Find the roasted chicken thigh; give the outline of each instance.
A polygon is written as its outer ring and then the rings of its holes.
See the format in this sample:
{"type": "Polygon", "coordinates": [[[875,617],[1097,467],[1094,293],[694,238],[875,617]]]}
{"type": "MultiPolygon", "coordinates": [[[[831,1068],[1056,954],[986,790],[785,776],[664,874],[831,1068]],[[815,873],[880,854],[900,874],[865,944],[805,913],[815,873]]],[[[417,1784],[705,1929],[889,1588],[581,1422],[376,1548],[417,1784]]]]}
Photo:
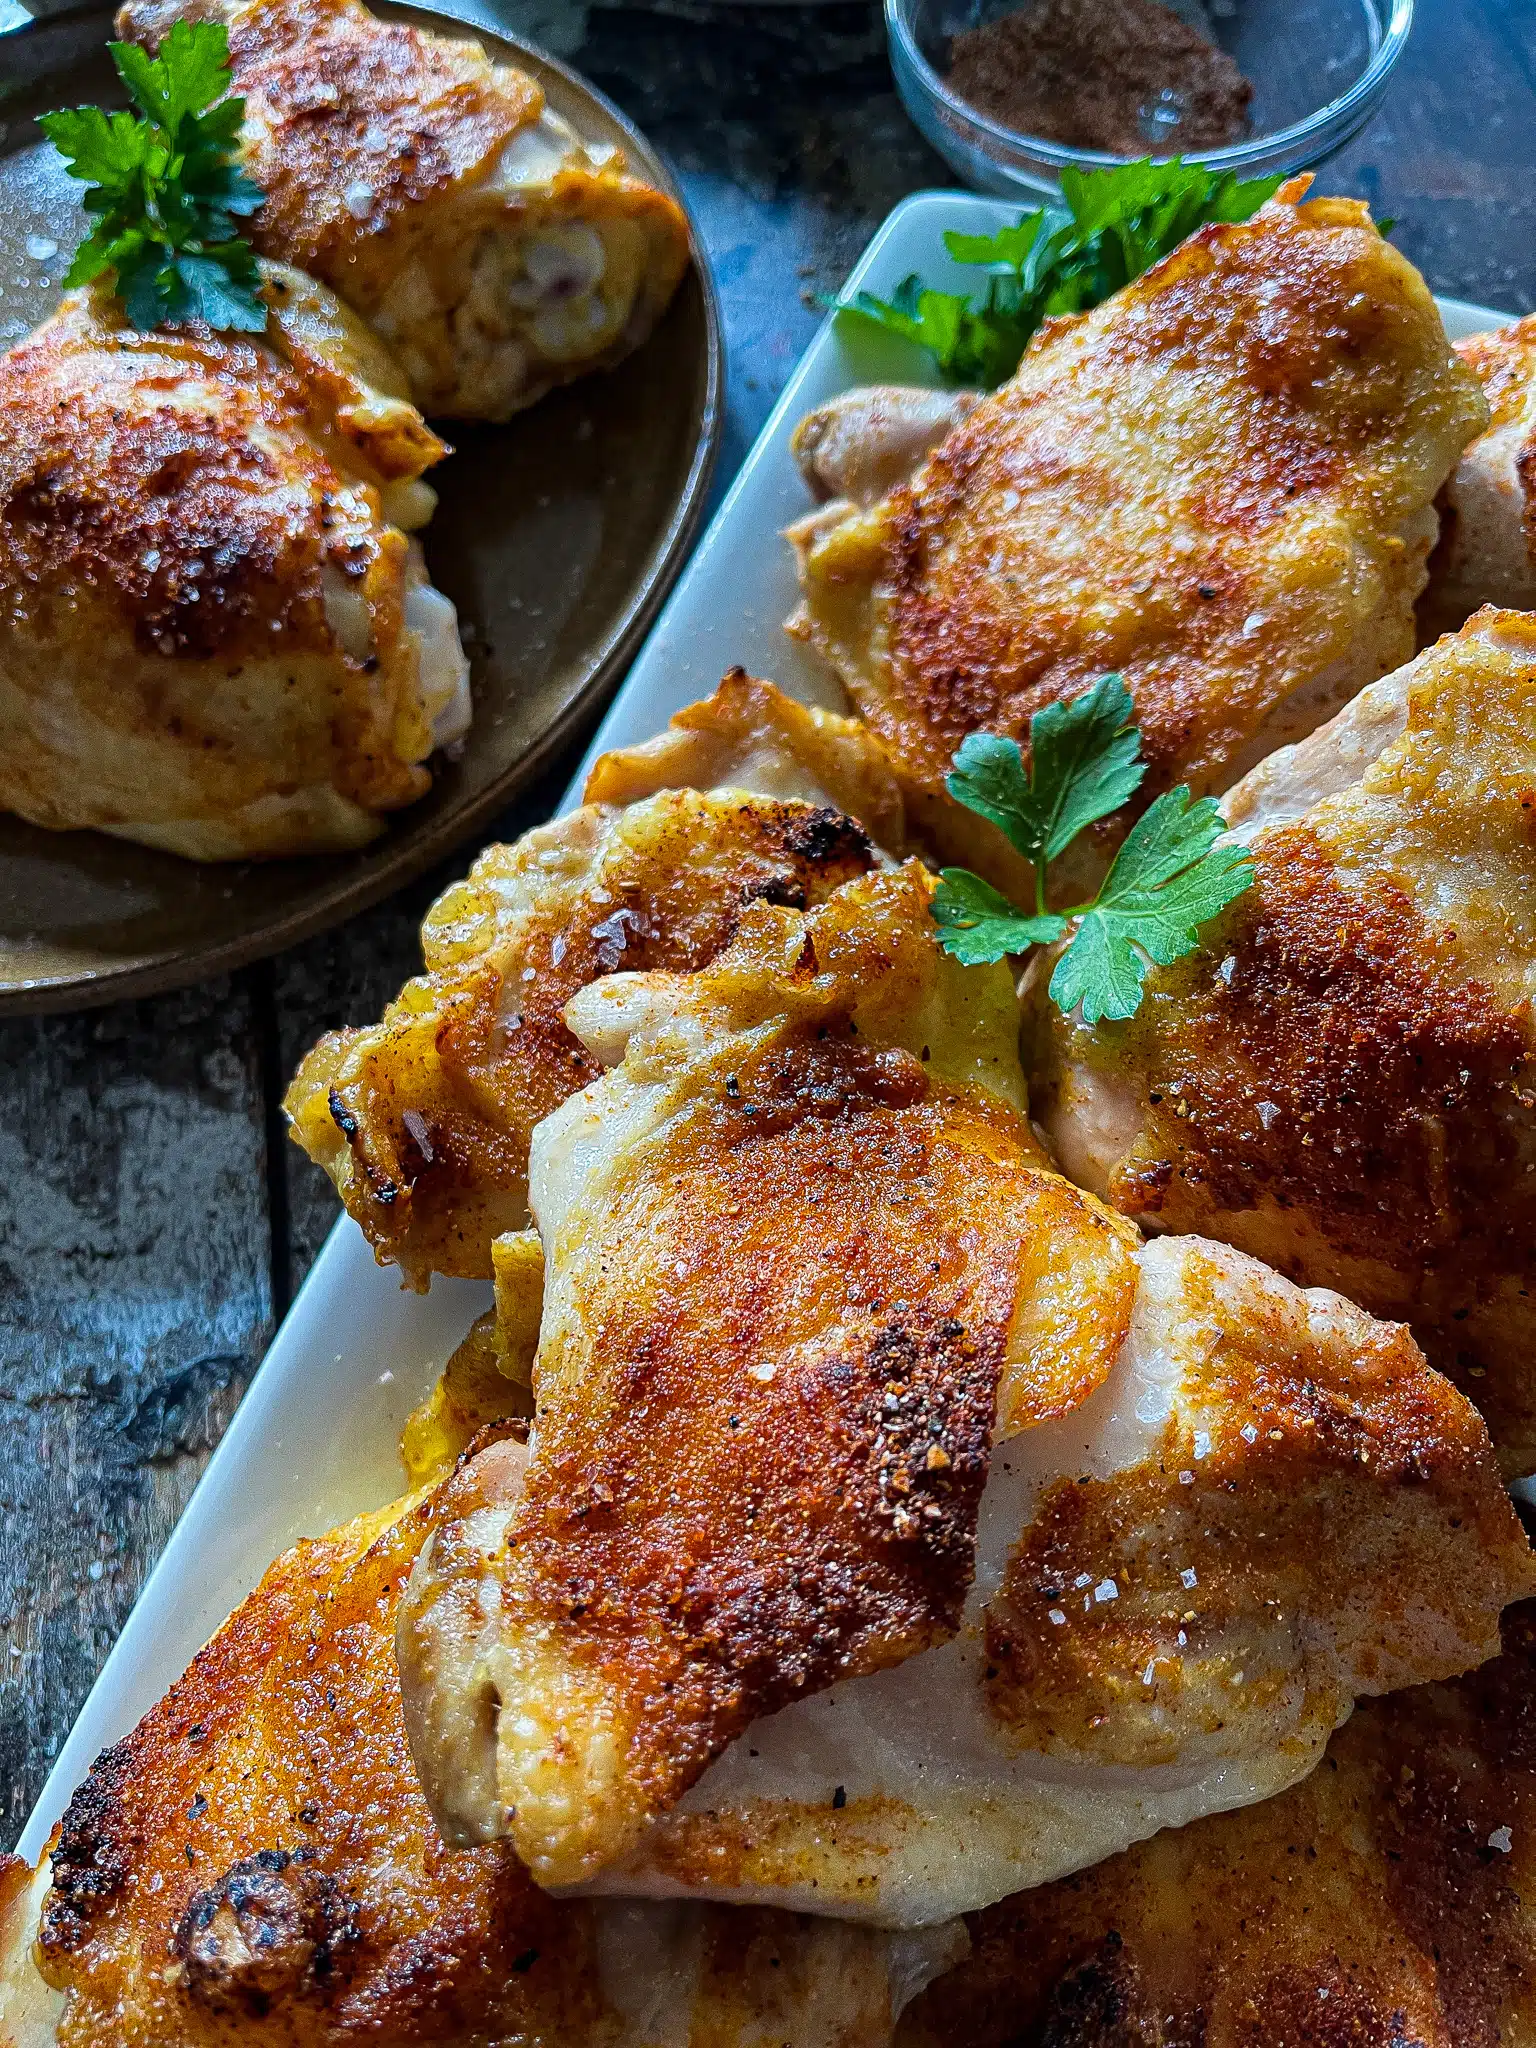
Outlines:
{"type": "MultiPolygon", "coordinates": [[[[1024,739],[1032,713],[1120,670],[1132,691],[1149,771],[1142,799],[1178,782],[1218,792],[1271,749],[1312,729],[1358,689],[1410,657],[1439,487],[1487,414],[1476,380],[1449,348],[1429,289],[1354,200],[1299,200],[1298,181],[1245,223],[1204,227],[1168,258],[1091,312],[1046,323],[1009,383],[984,400],[902,408],[888,390],[868,393],[865,431],[849,398],[800,428],[801,457],[818,495],[839,494],[792,530],[805,600],[791,627],[825,656],[897,763],[916,817],[940,849],[1007,887],[1022,885],[1019,861],[994,827],[946,803],[941,783],[963,738],[977,728],[1024,739]],[[892,450],[921,445],[956,419],[907,480],[869,504],[892,450]]],[[[1109,844],[1086,838],[1053,875],[1073,901],[1109,844]]]]}
{"type": "Polygon", "coordinates": [[[901,2023],[899,2048],[1316,2048],[1510,2048],[1536,2036],[1536,1608],[1526,1604],[1505,1614],[1502,1656],[1455,1683],[1429,1685],[1364,1705],[1334,1738],[1322,1766],[1297,1788],[1268,1803],[1169,1832],[1080,1876],[1009,1900],[972,1921],[975,1954],[939,1980],[901,2023]]]}
{"type": "Polygon", "coordinates": [[[245,96],[244,165],[268,196],[251,230],[262,251],[320,277],[377,328],[405,366],[417,404],[433,415],[502,420],[571,378],[615,364],[645,340],[666,308],[690,260],[686,221],[673,199],[628,173],[617,149],[581,137],[547,105],[543,88],[528,74],[492,61],[468,32],[450,37],[375,16],[357,0],[128,0],[118,15],[119,33],[152,49],[178,18],[227,23],[235,91],[245,96]]]}
{"type": "Polygon", "coordinates": [[[808,912],[756,905],[723,955],[694,975],[626,975],[588,984],[567,1007],[568,1022],[607,1072],[535,1131],[529,1185],[547,1262],[528,1466],[486,1472],[467,1512],[443,1522],[416,1567],[398,1626],[407,1723],[429,1801],[451,1840],[507,1838],[543,1885],[770,1902],[892,1925],[933,1923],[1088,1863],[1158,1829],[1280,1790],[1310,1769],[1357,1696],[1468,1668],[1495,1649],[1499,1608],[1533,1586],[1533,1565],[1477,1416],[1407,1337],[1329,1293],[1305,1294],[1244,1255],[1194,1238],[1150,1244],[1045,1167],[1023,1111],[1008,969],[962,967],[936,946],[928,878],[917,864],[855,880],[808,912]]]}
{"type": "Polygon", "coordinates": [[[1059,1014],[1031,977],[1032,1104],[1068,1174],[1124,1211],[1164,1230],[1205,1232],[1258,1255],[1303,1284],[1336,1287],[1376,1314],[1408,1320],[1427,1353],[1482,1409],[1509,1474],[1536,1470],[1536,870],[1536,618],[1490,609],[1363,694],[1323,730],[1262,764],[1224,800],[1233,831],[1253,847],[1257,880],[1185,962],[1153,971],[1137,1018],[1090,1029],[1059,1014]]]}
{"type": "Polygon", "coordinates": [[[533,1126],[600,1071],[561,1013],[585,982],[626,968],[697,968],[727,944],[745,907],[756,900],[813,903],[878,859],[869,832],[899,851],[902,804],[881,752],[852,721],[810,711],[738,671],[655,740],[595,764],[583,808],[506,846],[491,846],[431,910],[422,931],[427,974],[407,984],[377,1025],[328,1033],[303,1061],[286,1098],[294,1138],[327,1170],[382,1261],[398,1262],[409,1284],[425,1288],[432,1272],[489,1277],[492,1240],[527,1223],[527,1156],[533,1126]]]}
{"type": "Polygon", "coordinates": [[[468,676],[452,604],[430,584],[412,531],[427,522],[435,501],[420,474],[445,451],[407,400],[399,373],[378,341],[320,285],[270,265],[263,273],[271,320],[265,337],[214,333],[199,325],[140,334],[101,290],[70,294],[54,316],[0,361],[0,806],[53,830],[85,826],[208,861],[359,847],[429,787],[428,757],[465,734],[470,714],[468,676]]]}
{"type": "MultiPolygon", "coordinates": [[[[414,1557],[456,1497],[454,1481],[289,1551],[134,1733],[99,1757],[35,1877],[14,1858],[0,1874],[0,2043],[6,2048],[330,2048],[357,2041],[392,2048],[886,2048],[899,2005],[966,1946],[958,1927],[902,1939],[774,1913],[554,1902],[537,1889],[506,1844],[453,1853],[439,1840],[415,1780],[404,1737],[392,1641],[393,1613],[414,1557]]],[[[489,1461],[523,1456],[514,1438],[483,1452],[489,1461]]]]}
{"type": "Polygon", "coordinates": [[[1497,331],[1473,336],[1457,344],[1457,354],[1482,380],[1492,416],[1489,428],[1468,446],[1441,493],[1441,533],[1430,563],[1429,583],[1419,608],[1424,637],[1457,628],[1483,604],[1536,611],[1536,315],[1497,331]]]}

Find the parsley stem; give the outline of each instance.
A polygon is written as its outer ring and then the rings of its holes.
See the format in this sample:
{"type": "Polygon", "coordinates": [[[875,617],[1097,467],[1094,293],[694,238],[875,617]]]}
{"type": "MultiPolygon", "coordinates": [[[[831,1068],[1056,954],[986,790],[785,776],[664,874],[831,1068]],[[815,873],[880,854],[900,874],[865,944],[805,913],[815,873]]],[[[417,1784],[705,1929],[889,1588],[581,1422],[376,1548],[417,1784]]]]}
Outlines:
{"type": "Polygon", "coordinates": [[[1033,868],[1035,891],[1035,910],[1037,916],[1044,916],[1046,912],[1045,873],[1045,863],[1040,861],[1035,863],[1033,868]]]}

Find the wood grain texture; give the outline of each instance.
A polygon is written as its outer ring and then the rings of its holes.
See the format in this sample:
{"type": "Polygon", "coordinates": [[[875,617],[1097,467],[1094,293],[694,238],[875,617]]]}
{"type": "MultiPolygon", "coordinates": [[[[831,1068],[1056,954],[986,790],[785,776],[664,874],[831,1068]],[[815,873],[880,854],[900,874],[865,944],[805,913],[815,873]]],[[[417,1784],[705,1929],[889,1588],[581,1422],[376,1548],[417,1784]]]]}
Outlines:
{"type": "MultiPolygon", "coordinates": [[[[337,1213],[329,1184],[283,1139],[277,1101],[298,1056],[324,1028],[372,1016],[419,963],[418,923],[430,898],[471,856],[461,858],[378,910],[230,983],[109,1012],[0,1027],[0,1769],[6,1841],[13,1839],[83,1695],[279,1316],[337,1213]]],[[[876,225],[905,192],[951,181],[906,120],[891,85],[879,12],[872,0],[801,9],[666,0],[665,11],[560,0],[508,3],[507,23],[575,63],[637,119],[678,169],[720,282],[729,344],[728,438],[714,490],[721,495],[820,319],[815,295],[835,290],[876,225]]],[[[1528,168],[1536,105],[1536,11],[1527,0],[1420,0],[1415,35],[1375,124],[1321,175],[1325,186],[1367,198],[1438,290],[1524,311],[1536,303],[1536,191],[1528,168]]],[[[570,771],[566,761],[496,831],[505,837],[549,810],[570,771]]]]}
{"type": "Polygon", "coordinates": [[[232,1411],[273,1328],[262,1078],[250,986],[224,982],[157,1001],[65,1019],[9,1022],[0,1028],[0,1497],[0,1772],[8,1833],[18,1831],[73,1715],[232,1411]]]}

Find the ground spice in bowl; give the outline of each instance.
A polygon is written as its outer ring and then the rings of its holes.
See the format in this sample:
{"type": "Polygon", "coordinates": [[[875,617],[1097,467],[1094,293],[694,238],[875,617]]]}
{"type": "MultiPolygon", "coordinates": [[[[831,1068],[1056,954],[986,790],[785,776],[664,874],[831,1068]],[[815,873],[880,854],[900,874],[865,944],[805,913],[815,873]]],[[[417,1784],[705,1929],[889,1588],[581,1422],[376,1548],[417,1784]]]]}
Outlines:
{"type": "Polygon", "coordinates": [[[1030,0],[998,19],[954,35],[947,81],[956,94],[989,118],[1022,134],[1129,157],[1218,148],[1242,136],[1253,88],[1229,55],[1160,0],[1030,0]]]}

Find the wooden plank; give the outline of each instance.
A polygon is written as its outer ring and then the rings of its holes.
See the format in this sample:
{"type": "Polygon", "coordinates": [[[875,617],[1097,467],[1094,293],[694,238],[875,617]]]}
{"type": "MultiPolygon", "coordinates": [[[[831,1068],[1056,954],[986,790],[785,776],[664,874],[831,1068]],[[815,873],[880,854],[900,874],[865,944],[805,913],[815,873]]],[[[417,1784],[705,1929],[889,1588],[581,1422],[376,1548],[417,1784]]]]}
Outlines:
{"type": "Polygon", "coordinates": [[[272,1332],[263,1070],[249,979],[80,1016],[0,1024],[0,1504],[0,1780],[6,1845],[14,1840],[66,1731],[272,1332]]]}

